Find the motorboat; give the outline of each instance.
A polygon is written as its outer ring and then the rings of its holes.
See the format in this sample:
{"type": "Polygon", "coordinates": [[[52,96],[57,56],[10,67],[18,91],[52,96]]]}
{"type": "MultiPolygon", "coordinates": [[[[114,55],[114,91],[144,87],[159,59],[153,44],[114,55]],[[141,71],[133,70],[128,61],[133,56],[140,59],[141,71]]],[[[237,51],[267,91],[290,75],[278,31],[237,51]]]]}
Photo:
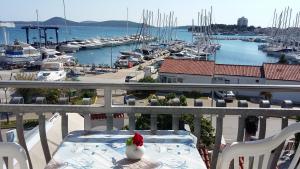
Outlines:
{"type": "Polygon", "coordinates": [[[59,46],[58,47],[58,48],[60,52],[73,53],[77,52],[80,48],[80,45],[73,43],[66,43],[68,44],[63,44],[59,46]]]}
{"type": "Polygon", "coordinates": [[[188,60],[205,60],[205,57],[201,55],[196,55],[192,54],[189,52],[185,50],[183,51],[182,51],[178,53],[172,53],[169,57],[173,59],[177,59],[188,60]]]}
{"type": "Polygon", "coordinates": [[[270,47],[266,49],[267,54],[272,56],[279,57],[283,54],[285,54],[289,52],[291,52],[294,50],[291,48],[285,47],[287,48],[281,47],[270,47]]]}
{"type": "Polygon", "coordinates": [[[4,46],[2,47],[0,47],[0,57],[4,57],[5,55],[5,50],[4,46]]]}
{"type": "Polygon", "coordinates": [[[143,62],[144,61],[143,58],[144,60],[144,55],[138,52],[130,51],[121,51],[120,53],[123,55],[131,56],[138,59],[140,61],[138,62],[143,62]]]}
{"type": "Polygon", "coordinates": [[[126,55],[121,55],[121,57],[120,55],[115,63],[115,66],[118,67],[128,67],[126,68],[138,65],[140,62],[138,58],[132,56],[126,55]]]}
{"type": "Polygon", "coordinates": [[[15,41],[13,45],[9,45],[5,46],[5,61],[6,63],[11,65],[20,64],[25,64],[32,61],[39,59],[41,55],[40,51],[28,44],[16,41],[15,41]]]}
{"type": "Polygon", "coordinates": [[[139,53],[141,53],[144,57],[145,60],[150,60],[156,58],[156,56],[153,49],[149,48],[144,48],[146,47],[134,50],[134,52],[139,53]]]}
{"type": "Polygon", "coordinates": [[[258,45],[258,50],[263,50],[268,47],[268,44],[262,44],[258,45]]]}
{"type": "Polygon", "coordinates": [[[41,70],[38,72],[37,76],[37,80],[40,81],[62,81],[66,79],[67,74],[65,70],[64,71],[63,63],[59,62],[43,62],[42,66],[41,64],[41,70]]]}
{"type": "Polygon", "coordinates": [[[286,59],[291,61],[295,63],[300,63],[300,52],[292,52],[288,53],[285,55],[286,59]]]}
{"type": "Polygon", "coordinates": [[[42,56],[40,60],[42,60],[44,62],[61,62],[65,64],[73,63],[74,61],[74,57],[70,55],[67,55],[61,52],[54,50],[56,49],[51,49],[43,48],[41,50],[42,56]]]}

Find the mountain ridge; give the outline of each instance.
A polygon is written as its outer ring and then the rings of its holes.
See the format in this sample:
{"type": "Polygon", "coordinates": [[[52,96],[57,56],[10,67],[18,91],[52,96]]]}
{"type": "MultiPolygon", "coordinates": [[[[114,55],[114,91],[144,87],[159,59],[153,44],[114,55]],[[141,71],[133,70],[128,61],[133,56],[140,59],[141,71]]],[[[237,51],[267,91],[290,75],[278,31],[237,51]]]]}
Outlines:
{"type": "MultiPolygon", "coordinates": [[[[116,27],[126,27],[127,25],[127,21],[121,20],[116,20],[98,21],[86,21],[78,22],[70,20],[65,20],[64,18],[58,17],[53,17],[49,19],[44,21],[40,21],[39,25],[40,24],[42,26],[65,26],[66,23],[68,27],[69,26],[97,26],[116,27]]],[[[37,22],[35,21],[10,21],[13,22],[17,25],[15,26],[33,25],[37,25],[37,22]]],[[[143,24],[131,21],[128,21],[128,27],[141,27],[142,25],[143,24]]]]}

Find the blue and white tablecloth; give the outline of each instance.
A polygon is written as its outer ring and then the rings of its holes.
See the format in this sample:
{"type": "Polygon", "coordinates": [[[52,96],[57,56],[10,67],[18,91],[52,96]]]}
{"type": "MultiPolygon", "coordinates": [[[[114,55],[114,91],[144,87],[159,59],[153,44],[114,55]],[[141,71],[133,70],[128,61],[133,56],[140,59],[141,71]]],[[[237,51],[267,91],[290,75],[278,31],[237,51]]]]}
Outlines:
{"type": "Polygon", "coordinates": [[[46,168],[49,169],[55,168],[64,169],[124,169],[146,168],[169,169],[207,169],[195,146],[196,138],[188,132],[181,131],[174,134],[174,131],[157,131],[156,135],[151,135],[150,131],[138,131],[143,135],[144,139],[145,154],[142,160],[137,161],[133,161],[126,159],[125,151],[126,147],[125,142],[128,138],[134,135],[128,131],[114,131],[110,132],[100,131],[76,131],[71,133],[70,133],[59,147],[53,158],[46,168]]]}

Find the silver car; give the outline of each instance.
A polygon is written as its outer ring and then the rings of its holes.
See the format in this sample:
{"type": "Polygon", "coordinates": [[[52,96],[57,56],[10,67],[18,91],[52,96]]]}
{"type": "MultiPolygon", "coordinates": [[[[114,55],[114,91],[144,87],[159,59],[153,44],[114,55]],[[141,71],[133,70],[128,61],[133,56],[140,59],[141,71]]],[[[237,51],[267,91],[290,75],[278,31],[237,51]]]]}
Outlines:
{"type": "Polygon", "coordinates": [[[215,91],[215,93],[218,97],[227,101],[231,101],[235,99],[235,93],[234,95],[233,91],[215,91]]]}

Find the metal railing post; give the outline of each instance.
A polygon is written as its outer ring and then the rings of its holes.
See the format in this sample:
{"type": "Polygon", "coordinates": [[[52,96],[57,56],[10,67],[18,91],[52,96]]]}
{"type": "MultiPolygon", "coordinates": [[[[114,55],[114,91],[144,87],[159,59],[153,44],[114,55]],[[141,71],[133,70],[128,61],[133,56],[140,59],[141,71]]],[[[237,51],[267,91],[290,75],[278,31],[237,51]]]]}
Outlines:
{"type": "MultiPolygon", "coordinates": [[[[66,112],[59,112],[61,116],[61,127],[62,139],[64,139],[68,134],[68,116],[66,112]]],[[[68,103],[68,98],[59,98],[59,104],[63,105],[67,105],[68,103]]]]}
{"type": "MultiPolygon", "coordinates": [[[[132,133],[135,129],[135,112],[130,113],[128,114],[129,118],[129,129],[132,133]]],[[[133,98],[130,98],[128,101],[128,105],[131,106],[135,106],[136,102],[137,101],[133,98]]]]}
{"type": "MultiPolygon", "coordinates": [[[[104,90],[104,99],[105,103],[104,107],[109,110],[111,109],[112,105],[112,89],[110,87],[106,87],[104,90]]],[[[106,124],[107,128],[107,131],[112,131],[113,129],[113,115],[112,113],[108,113],[106,114],[107,118],[106,124]]]]}
{"type": "MultiPolygon", "coordinates": [[[[259,139],[264,139],[266,134],[266,123],[267,117],[265,116],[261,116],[260,119],[259,135],[259,139]]],[[[272,107],[270,105],[270,101],[268,100],[261,100],[260,103],[259,107],[262,108],[268,108],[272,107]]]]}
{"type": "MultiPolygon", "coordinates": [[[[242,113],[239,117],[238,124],[238,129],[237,140],[238,142],[242,142],[244,140],[245,130],[245,122],[246,116],[243,114],[242,113]]],[[[247,100],[238,100],[238,107],[248,107],[248,103],[247,100]]]]}
{"type": "MultiPolygon", "coordinates": [[[[47,139],[46,128],[46,119],[44,114],[42,113],[44,112],[40,112],[36,114],[39,116],[39,133],[42,147],[44,155],[46,162],[46,163],[50,162],[51,158],[51,156],[47,139]]],[[[46,98],[44,97],[37,97],[36,100],[36,104],[46,104],[46,98]]]]}
{"type": "MultiPolygon", "coordinates": [[[[195,113],[194,116],[194,133],[197,138],[197,146],[200,146],[201,144],[201,115],[199,113],[195,113]]],[[[198,99],[195,99],[194,102],[194,106],[197,107],[202,107],[203,105],[203,104],[202,100],[198,99]]]]}
{"type": "MultiPolygon", "coordinates": [[[[216,165],[217,163],[220,150],[222,137],[223,131],[223,123],[224,115],[219,115],[217,116],[216,127],[216,133],[214,147],[212,159],[212,164],[211,162],[212,169],[216,169],[216,165]]],[[[216,105],[216,107],[226,107],[226,103],[225,100],[217,100],[216,105]]]]}
{"type": "MultiPolygon", "coordinates": [[[[90,130],[92,128],[91,119],[91,114],[89,113],[85,113],[83,114],[84,118],[84,130],[90,130]]],[[[91,98],[83,98],[82,100],[82,104],[85,105],[91,105],[91,98]]]]}
{"type": "MultiPolygon", "coordinates": [[[[150,116],[150,122],[151,130],[152,134],[155,134],[157,130],[157,114],[155,114],[151,113],[150,116]]],[[[157,99],[151,99],[150,104],[150,106],[158,106],[159,104],[157,99]]]]}

